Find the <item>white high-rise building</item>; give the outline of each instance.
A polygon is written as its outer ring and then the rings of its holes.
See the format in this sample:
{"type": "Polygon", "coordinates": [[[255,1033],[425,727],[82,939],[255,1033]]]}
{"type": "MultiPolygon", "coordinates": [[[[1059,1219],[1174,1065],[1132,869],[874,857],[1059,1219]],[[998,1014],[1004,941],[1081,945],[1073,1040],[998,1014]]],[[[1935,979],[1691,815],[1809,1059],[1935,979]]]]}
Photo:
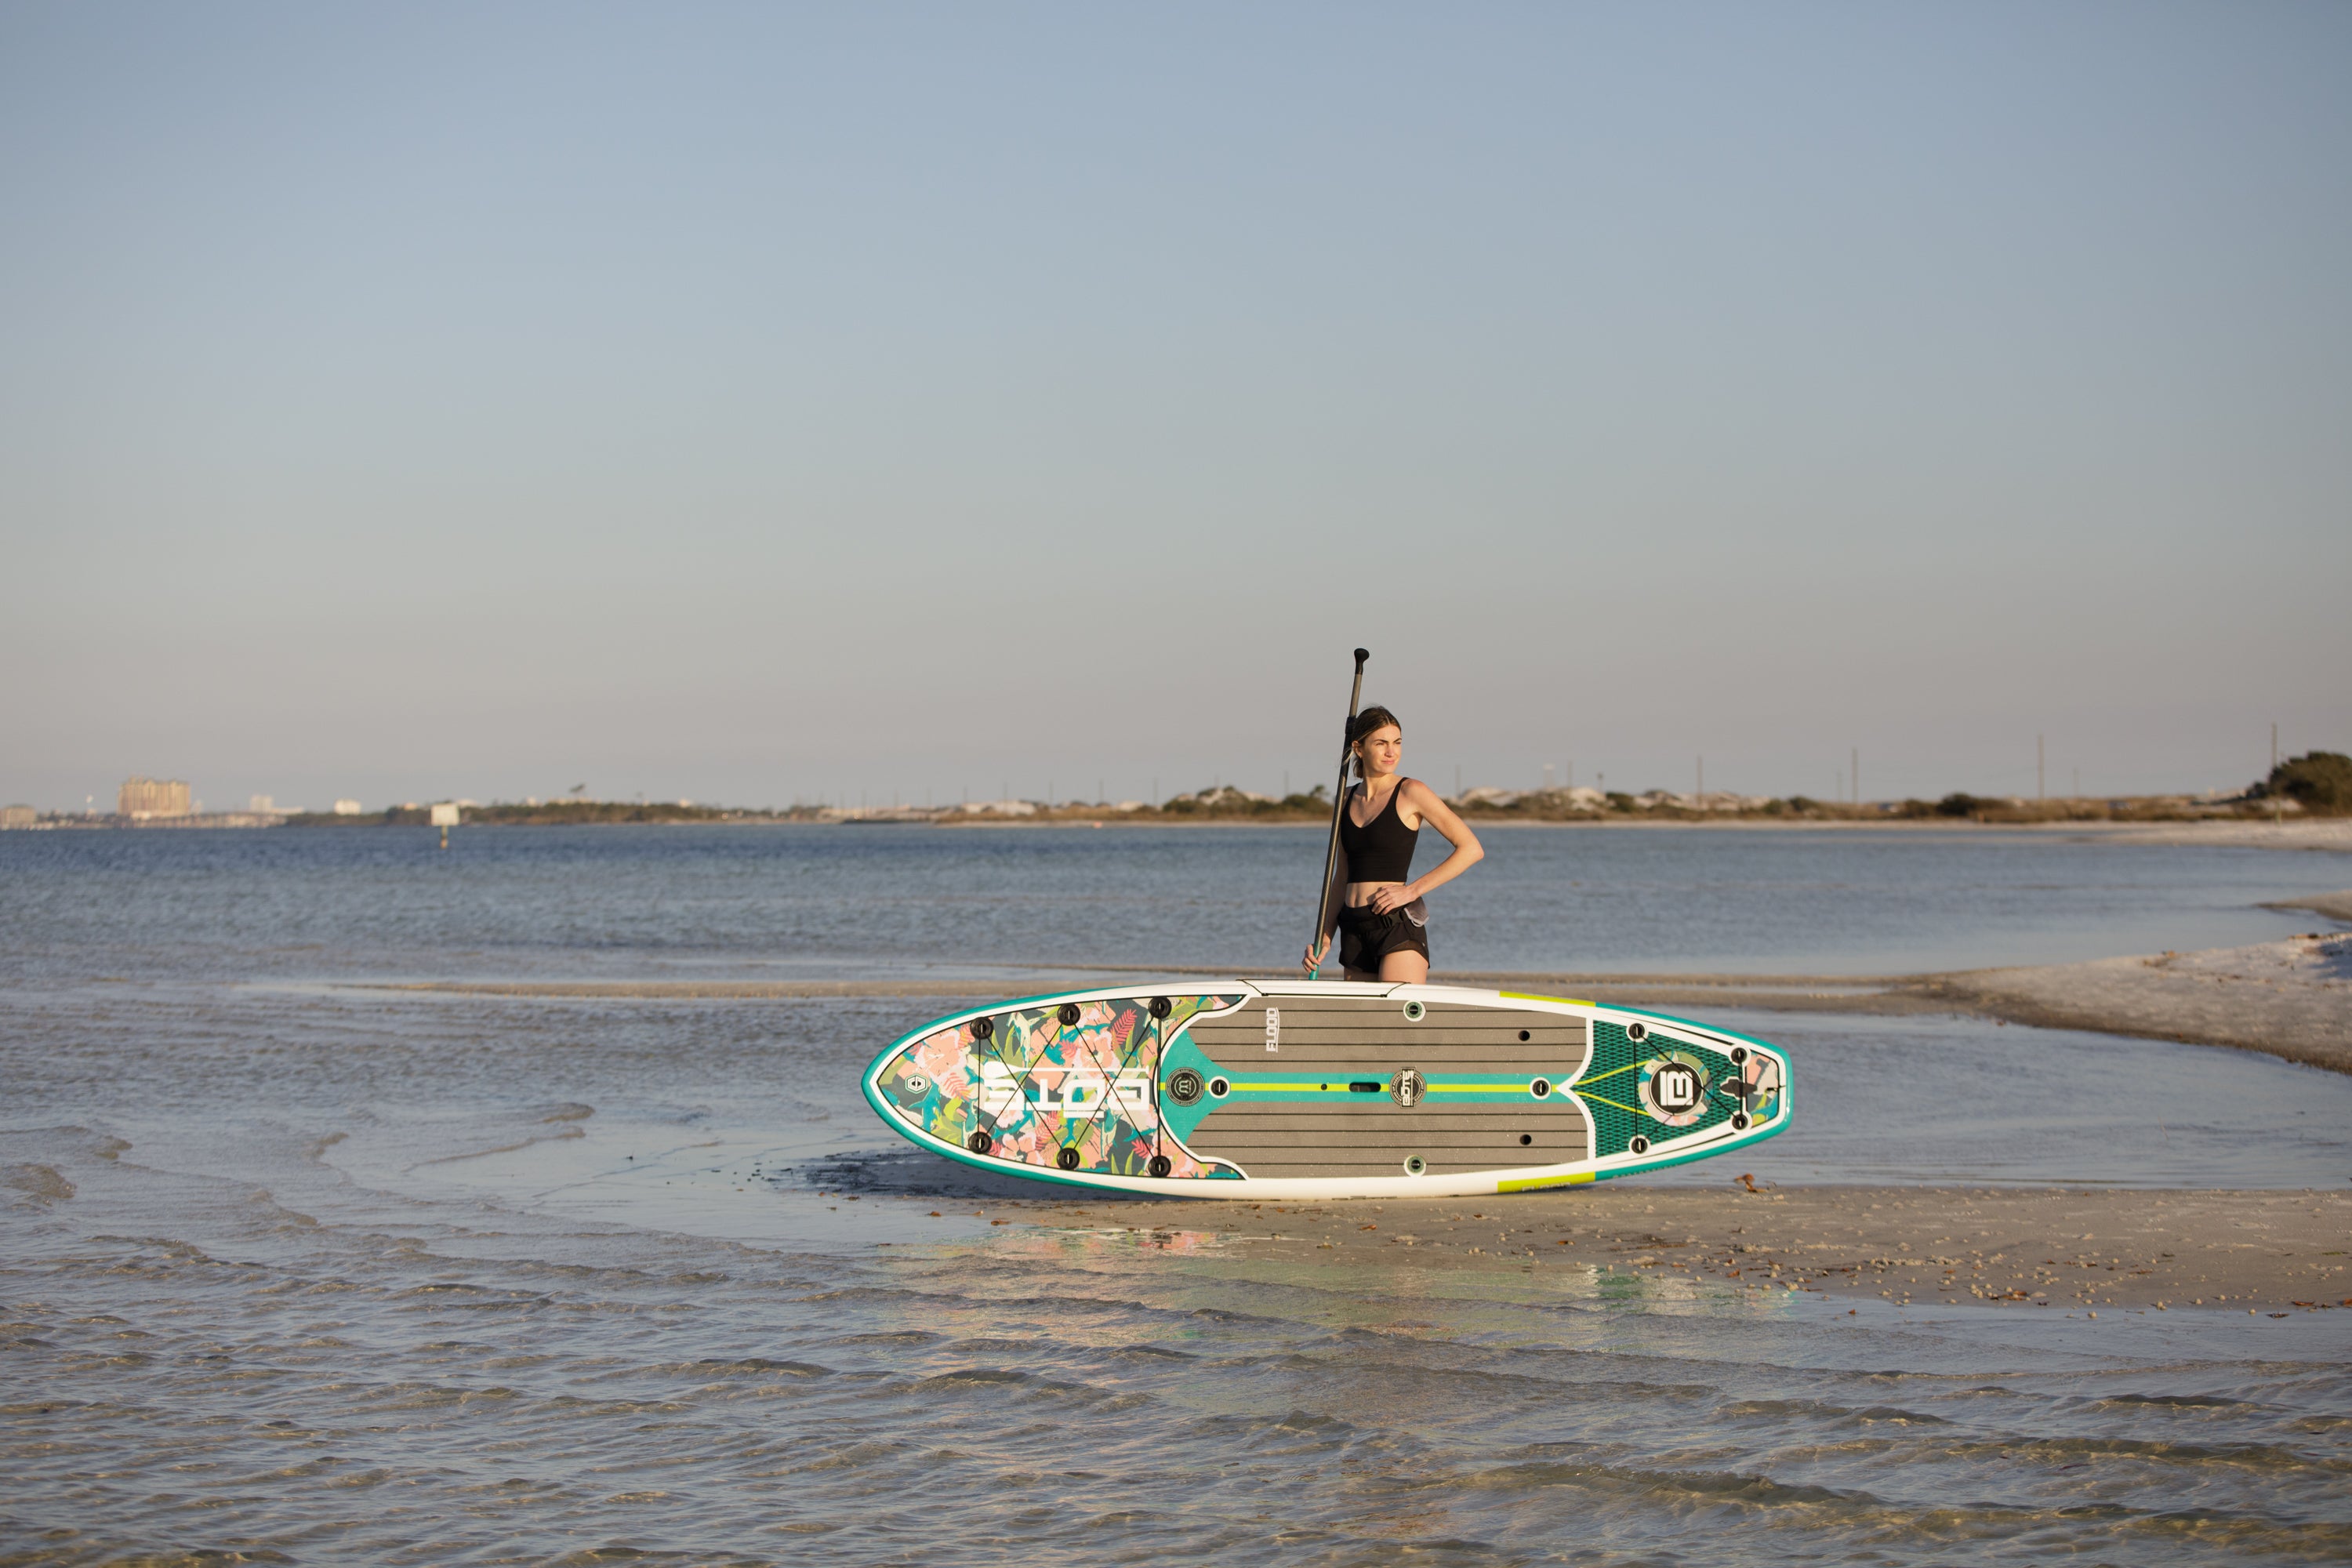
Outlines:
{"type": "Polygon", "coordinates": [[[185,780],[160,781],[135,775],[122,783],[118,796],[118,813],[133,820],[189,816],[192,812],[191,787],[185,780]]]}

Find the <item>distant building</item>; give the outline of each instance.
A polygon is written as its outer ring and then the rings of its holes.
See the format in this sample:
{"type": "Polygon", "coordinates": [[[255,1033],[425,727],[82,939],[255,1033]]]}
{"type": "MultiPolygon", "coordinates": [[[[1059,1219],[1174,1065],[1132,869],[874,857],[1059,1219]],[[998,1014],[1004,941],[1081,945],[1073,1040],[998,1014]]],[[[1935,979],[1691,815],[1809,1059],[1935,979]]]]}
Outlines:
{"type": "Polygon", "coordinates": [[[9,805],[0,808],[0,829],[30,828],[36,826],[37,819],[36,808],[28,805],[9,805]]]}
{"type": "Polygon", "coordinates": [[[961,809],[966,813],[997,815],[1012,816],[1024,816],[1035,815],[1040,808],[1035,803],[1014,799],[966,804],[961,809]]]}
{"type": "Polygon", "coordinates": [[[134,820],[186,816],[192,813],[191,788],[186,780],[160,781],[136,776],[124,781],[119,791],[118,812],[134,820]]]}
{"type": "Polygon", "coordinates": [[[361,802],[355,799],[341,798],[334,801],[332,808],[333,816],[358,816],[363,814],[363,809],[361,802]]]}

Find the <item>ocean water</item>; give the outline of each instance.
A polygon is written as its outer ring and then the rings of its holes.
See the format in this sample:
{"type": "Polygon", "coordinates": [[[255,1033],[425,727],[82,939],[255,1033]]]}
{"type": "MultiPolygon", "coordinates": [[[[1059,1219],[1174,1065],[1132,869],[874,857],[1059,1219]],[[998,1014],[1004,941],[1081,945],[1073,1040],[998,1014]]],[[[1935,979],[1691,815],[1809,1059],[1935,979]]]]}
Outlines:
{"type": "MultiPolygon", "coordinates": [[[[456,829],[446,853],[428,828],[49,832],[0,835],[0,977],[137,970],[192,976],[482,975],[919,973],[1005,964],[1287,968],[1307,942],[1325,844],[1320,828],[967,829],[873,826],[456,829]]],[[[2352,858],[2221,847],[2139,847],[2026,833],[1495,828],[1486,862],[1432,898],[1435,964],[1467,971],[1874,974],[2074,961],[2126,952],[2236,945],[2311,929],[2320,917],[2256,905],[2352,883],[2352,858]]],[[[1415,864],[1432,866],[1445,847],[1428,834],[1415,864]]]]}
{"type": "MultiPolygon", "coordinates": [[[[446,858],[419,832],[4,835],[0,848],[0,1563],[857,1563],[1033,1560],[1487,1563],[2342,1563],[2352,1548],[2352,1314],[2112,1313],[2096,1320],[1748,1294],[1545,1268],[1307,1268],[1222,1245],[1187,1204],[1157,1234],[988,1226],[973,1200],[1019,1190],[922,1157],[879,1127],[854,1086],[875,1049],[955,999],[494,996],[382,989],[383,978],[949,973],[1029,963],[1121,963],[1140,942],[1177,962],[1239,962],[1296,923],[1266,864],[1299,835],[866,830],[465,832],[446,858]],[[1124,837],[1142,890],[1112,882],[1124,837]]],[[[2352,1176],[2352,1079],[2237,1053],[1921,1017],[1724,1016],[1790,1047],[1803,1077],[1798,1126],[1750,1163],[1765,1179],[2333,1186],[2352,1176]],[[2155,1136],[2099,1085],[2121,1077],[2200,1110],[2155,1136]]],[[[1660,928],[1713,934],[1585,966],[1863,972],[2247,940],[2313,924],[2253,902],[2352,879],[2332,858],[2058,845],[2020,862],[2004,842],[1933,838],[1906,858],[1813,836],[1496,834],[1496,857],[1610,862],[1608,886],[1660,928]],[[1828,892],[1880,918],[1812,933],[1781,929],[1828,892]]],[[[1591,940],[1576,900],[1549,907],[1566,932],[1475,943],[1469,887],[1454,939],[1485,968],[1591,940]]]]}

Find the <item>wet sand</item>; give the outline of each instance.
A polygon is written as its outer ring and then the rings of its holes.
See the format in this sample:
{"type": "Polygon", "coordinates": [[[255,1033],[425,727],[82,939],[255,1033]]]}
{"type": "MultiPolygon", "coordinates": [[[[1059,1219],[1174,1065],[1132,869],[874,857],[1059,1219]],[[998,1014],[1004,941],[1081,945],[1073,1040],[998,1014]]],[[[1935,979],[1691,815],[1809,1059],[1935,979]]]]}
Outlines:
{"type": "MultiPolygon", "coordinates": [[[[2330,1070],[2352,1073],[2352,934],[2312,934],[2247,947],[2113,958],[2072,964],[1882,977],[1485,973],[1439,973],[1437,981],[1660,1008],[1730,1008],[1889,1016],[1967,1013],[2018,1024],[2150,1037],[2257,1050],[2330,1070]]],[[[835,981],[534,982],[479,981],[373,984],[364,988],[508,996],[681,999],[882,996],[982,997],[1000,986],[1033,990],[1055,981],[1083,986],[1095,973],[1136,973],[1067,966],[1030,972],[1011,970],[992,979],[848,979],[835,981]]],[[[1234,970],[1161,970],[1162,973],[1227,975],[1234,970]]]]}
{"type": "Polygon", "coordinates": [[[2340,1072],[2352,1073],[2352,935],[2314,934],[2246,947],[2108,959],[2068,965],[1982,971],[1924,978],[1906,988],[1916,996],[2017,1024],[2123,1034],[2256,1050],[2340,1072]]]}
{"type": "Polygon", "coordinates": [[[2289,910],[2308,910],[2346,924],[2352,924],[2352,889],[2343,891],[2314,895],[2304,898],[2276,900],[2266,903],[2262,907],[2289,910]]]}
{"type": "Polygon", "coordinates": [[[966,1209],[999,1225],[1129,1232],[1302,1264],[1360,1265],[1376,1256],[1428,1267],[1595,1270],[1659,1282],[1685,1281],[1723,1289],[2071,1312],[2130,1310],[2271,1313],[2352,1310],[2352,1194],[2282,1191],[2116,1191],[1826,1187],[1748,1191],[1733,1176],[1718,1190],[1611,1184],[1511,1198],[1314,1204],[994,1200],[966,1209]]]}

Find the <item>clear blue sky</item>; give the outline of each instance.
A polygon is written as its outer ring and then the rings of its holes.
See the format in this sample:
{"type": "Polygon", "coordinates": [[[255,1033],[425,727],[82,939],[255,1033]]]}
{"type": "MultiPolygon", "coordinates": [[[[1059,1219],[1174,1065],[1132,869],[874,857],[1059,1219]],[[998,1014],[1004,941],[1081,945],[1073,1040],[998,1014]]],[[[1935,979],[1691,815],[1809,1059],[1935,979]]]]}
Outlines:
{"type": "Polygon", "coordinates": [[[2275,717],[2290,749],[2352,746],[2352,6],[2317,5],[215,6],[16,4],[0,10],[0,798],[75,806],[132,771],[191,778],[208,804],[595,793],[722,800],[1169,792],[1222,778],[1265,790],[1327,773],[1353,644],[1374,648],[1368,694],[1404,714],[1409,773],[1533,784],[1548,761],[1620,786],[1714,787],[1824,794],[1856,744],[1867,795],[2032,790],[2034,735],[2047,733],[2053,789],[2202,788],[2255,776],[2275,717]]]}

